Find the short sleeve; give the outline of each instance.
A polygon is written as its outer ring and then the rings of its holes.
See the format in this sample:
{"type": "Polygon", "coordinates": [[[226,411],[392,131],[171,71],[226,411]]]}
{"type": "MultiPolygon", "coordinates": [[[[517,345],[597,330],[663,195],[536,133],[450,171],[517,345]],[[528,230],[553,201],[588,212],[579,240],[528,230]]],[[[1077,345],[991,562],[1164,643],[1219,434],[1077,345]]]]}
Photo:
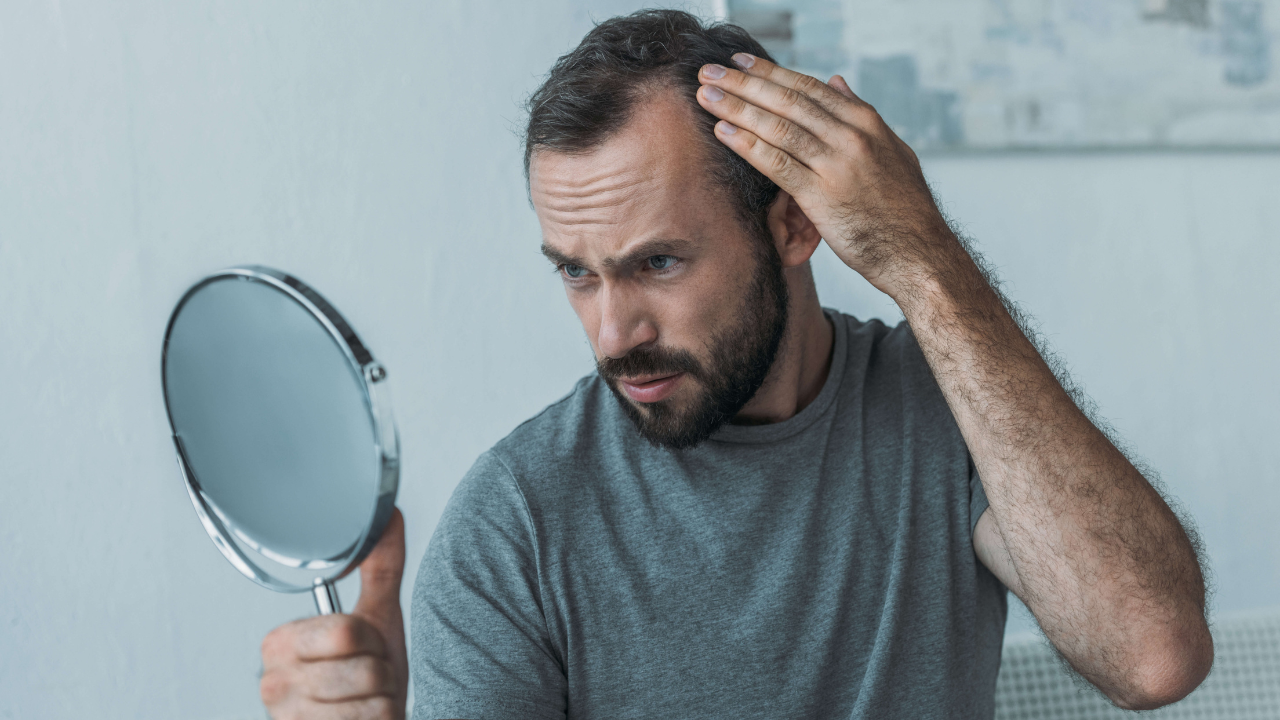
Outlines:
{"type": "Polygon", "coordinates": [[[972,537],[981,516],[989,507],[989,502],[975,464],[970,456],[969,463],[969,490],[970,500],[969,504],[970,514],[970,537],[972,537]]]}
{"type": "Polygon", "coordinates": [[[549,639],[538,578],[535,533],[523,495],[507,468],[489,452],[481,456],[455,490],[434,533],[416,579],[411,610],[411,666],[415,695],[413,720],[464,718],[471,720],[502,720],[522,718],[565,718],[567,683],[563,664],[549,639]]]}

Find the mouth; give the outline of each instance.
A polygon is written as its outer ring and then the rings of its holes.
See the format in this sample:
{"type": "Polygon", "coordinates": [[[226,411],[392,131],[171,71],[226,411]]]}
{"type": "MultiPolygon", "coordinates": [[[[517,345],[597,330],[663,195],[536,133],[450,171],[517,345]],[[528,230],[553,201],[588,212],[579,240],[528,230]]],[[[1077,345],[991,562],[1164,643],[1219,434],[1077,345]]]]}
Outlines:
{"type": "Polygon", "coordinates": [[[651,403],[660,401],[670,396],[686,373],[677,373],[672,375],[660,376],[643,376],[631,378],[619,378],[619,383],[627,395],[633,400],[640,403],[651,403]]]}

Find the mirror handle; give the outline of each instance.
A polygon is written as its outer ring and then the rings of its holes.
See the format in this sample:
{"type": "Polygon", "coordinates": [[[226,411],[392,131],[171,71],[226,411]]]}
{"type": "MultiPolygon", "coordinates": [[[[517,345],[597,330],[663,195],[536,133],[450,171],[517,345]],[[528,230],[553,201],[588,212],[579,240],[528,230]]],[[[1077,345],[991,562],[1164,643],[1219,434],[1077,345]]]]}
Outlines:
{"type": "Polygon", "coordinates": [[[319,615],[340,614],[342,610],[339,595],[335,584],[318,579],[312,589],[313,598],[319,615]]]}

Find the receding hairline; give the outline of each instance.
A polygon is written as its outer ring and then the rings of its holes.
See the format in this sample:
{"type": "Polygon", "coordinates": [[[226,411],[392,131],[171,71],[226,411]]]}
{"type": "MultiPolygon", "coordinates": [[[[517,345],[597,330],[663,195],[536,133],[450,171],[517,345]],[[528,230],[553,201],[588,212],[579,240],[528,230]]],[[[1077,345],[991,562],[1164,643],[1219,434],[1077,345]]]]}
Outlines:
{"type": "Polygon", "coordinates": [[[698,112],[705,112],[696,102],[685,97],[680,86],[674,80],[649,77],[633,90],[632,101],[623,121],[615,127],[595,137],[590,144],[576,147],[560,148],[546,143],[532,147],[526,168],[526,189],[532,204],[533,162],[539,157],[548,155],[581,158],[595,154],[611,142],[635,127],[636,123],[644,119],[646,104],[654,108],[654,100],[675,110],[679,117],[678,127],[684,129],[684,139],[695,147],[699,155],[697,165],[702,171],[708,182],[718,185],[724,185],[717,177],[717,159],[714,152],[721,144],[713,132],[705,131],[699,121],[698,112]],[[651,93],[651,97],[647,101],[643,96],[651,93]]]}
{"type": "MultiPolygon", "coordinates": [[[[548,153],[570,156],[583,156],[592,154],[633,125],[644,103],[644,96],[650,94],[666,96],[685,112],[688,122],[688,126],[696,132],[699,128],[699,112],[705,112],[693,96],[686,97],[675,73],[682,68],[673,65],[642,77],[627,90],[625,112],[615,123],[590,137],[587,141],[561,146],[551,143],[527,141],[525,171],[527,181],[530,174],[533,159],[541,154],[548,153]]],[[[705,133],[698,132],[708,161],[714,161],[706,141],[719,142],[711,132],[705,133]]]]}
{"type": "Polygon", "coordinates": [[[590,155],[634,122],[637,113],[648,101],[643,97],[657,87],[668,88],[693,115],[687,127],[696,131],[701,146],[699,162],[686,164],[709,172],[709,183],[724,189],[741,222],[758,234],[766,232],[766,215],[780,188],[721,142],[714,134],[715,117],[700,106],[696,94],[699,87],[698,71],[707,63],[729,64],[733,52],[746,52],[771,60],[768,50],[739,26],[723,22],[709,22],[685,11],[670,9],[648,9],[599,22],[573,50],[557,58],[541,85],[525,101],[528,118],[522,138],[522,158],[527,190],[531,190],[532,159],[537,158],[590,155]]]}

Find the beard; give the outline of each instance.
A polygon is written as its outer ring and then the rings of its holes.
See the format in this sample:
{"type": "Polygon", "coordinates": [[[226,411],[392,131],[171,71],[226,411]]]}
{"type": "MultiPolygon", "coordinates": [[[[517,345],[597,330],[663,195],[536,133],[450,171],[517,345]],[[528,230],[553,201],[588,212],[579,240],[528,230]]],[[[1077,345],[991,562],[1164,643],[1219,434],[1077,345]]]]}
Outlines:
{"type": "Polygon", "coordinates": [[[607,358],[597,361],[598,372],[641,435],[655,447],[681,450],[695,447],[739,413],[761,387],[774,362],[786,329],[788,294],[780,258],[770,238],[768,242],[758,241],[757,265],[744,295],[736,324],[713,332],[708,345],[710,359],[704,364],[688,350],[656,346],[638,348],[619,358],[607,358]],[[618,387],[620,378],[644,375],[672,375],[683,373],[697,381],[697,395],[686,400],[683,407],[677,406],[672,398],[640,405],[630,400],[618,387]]]}

